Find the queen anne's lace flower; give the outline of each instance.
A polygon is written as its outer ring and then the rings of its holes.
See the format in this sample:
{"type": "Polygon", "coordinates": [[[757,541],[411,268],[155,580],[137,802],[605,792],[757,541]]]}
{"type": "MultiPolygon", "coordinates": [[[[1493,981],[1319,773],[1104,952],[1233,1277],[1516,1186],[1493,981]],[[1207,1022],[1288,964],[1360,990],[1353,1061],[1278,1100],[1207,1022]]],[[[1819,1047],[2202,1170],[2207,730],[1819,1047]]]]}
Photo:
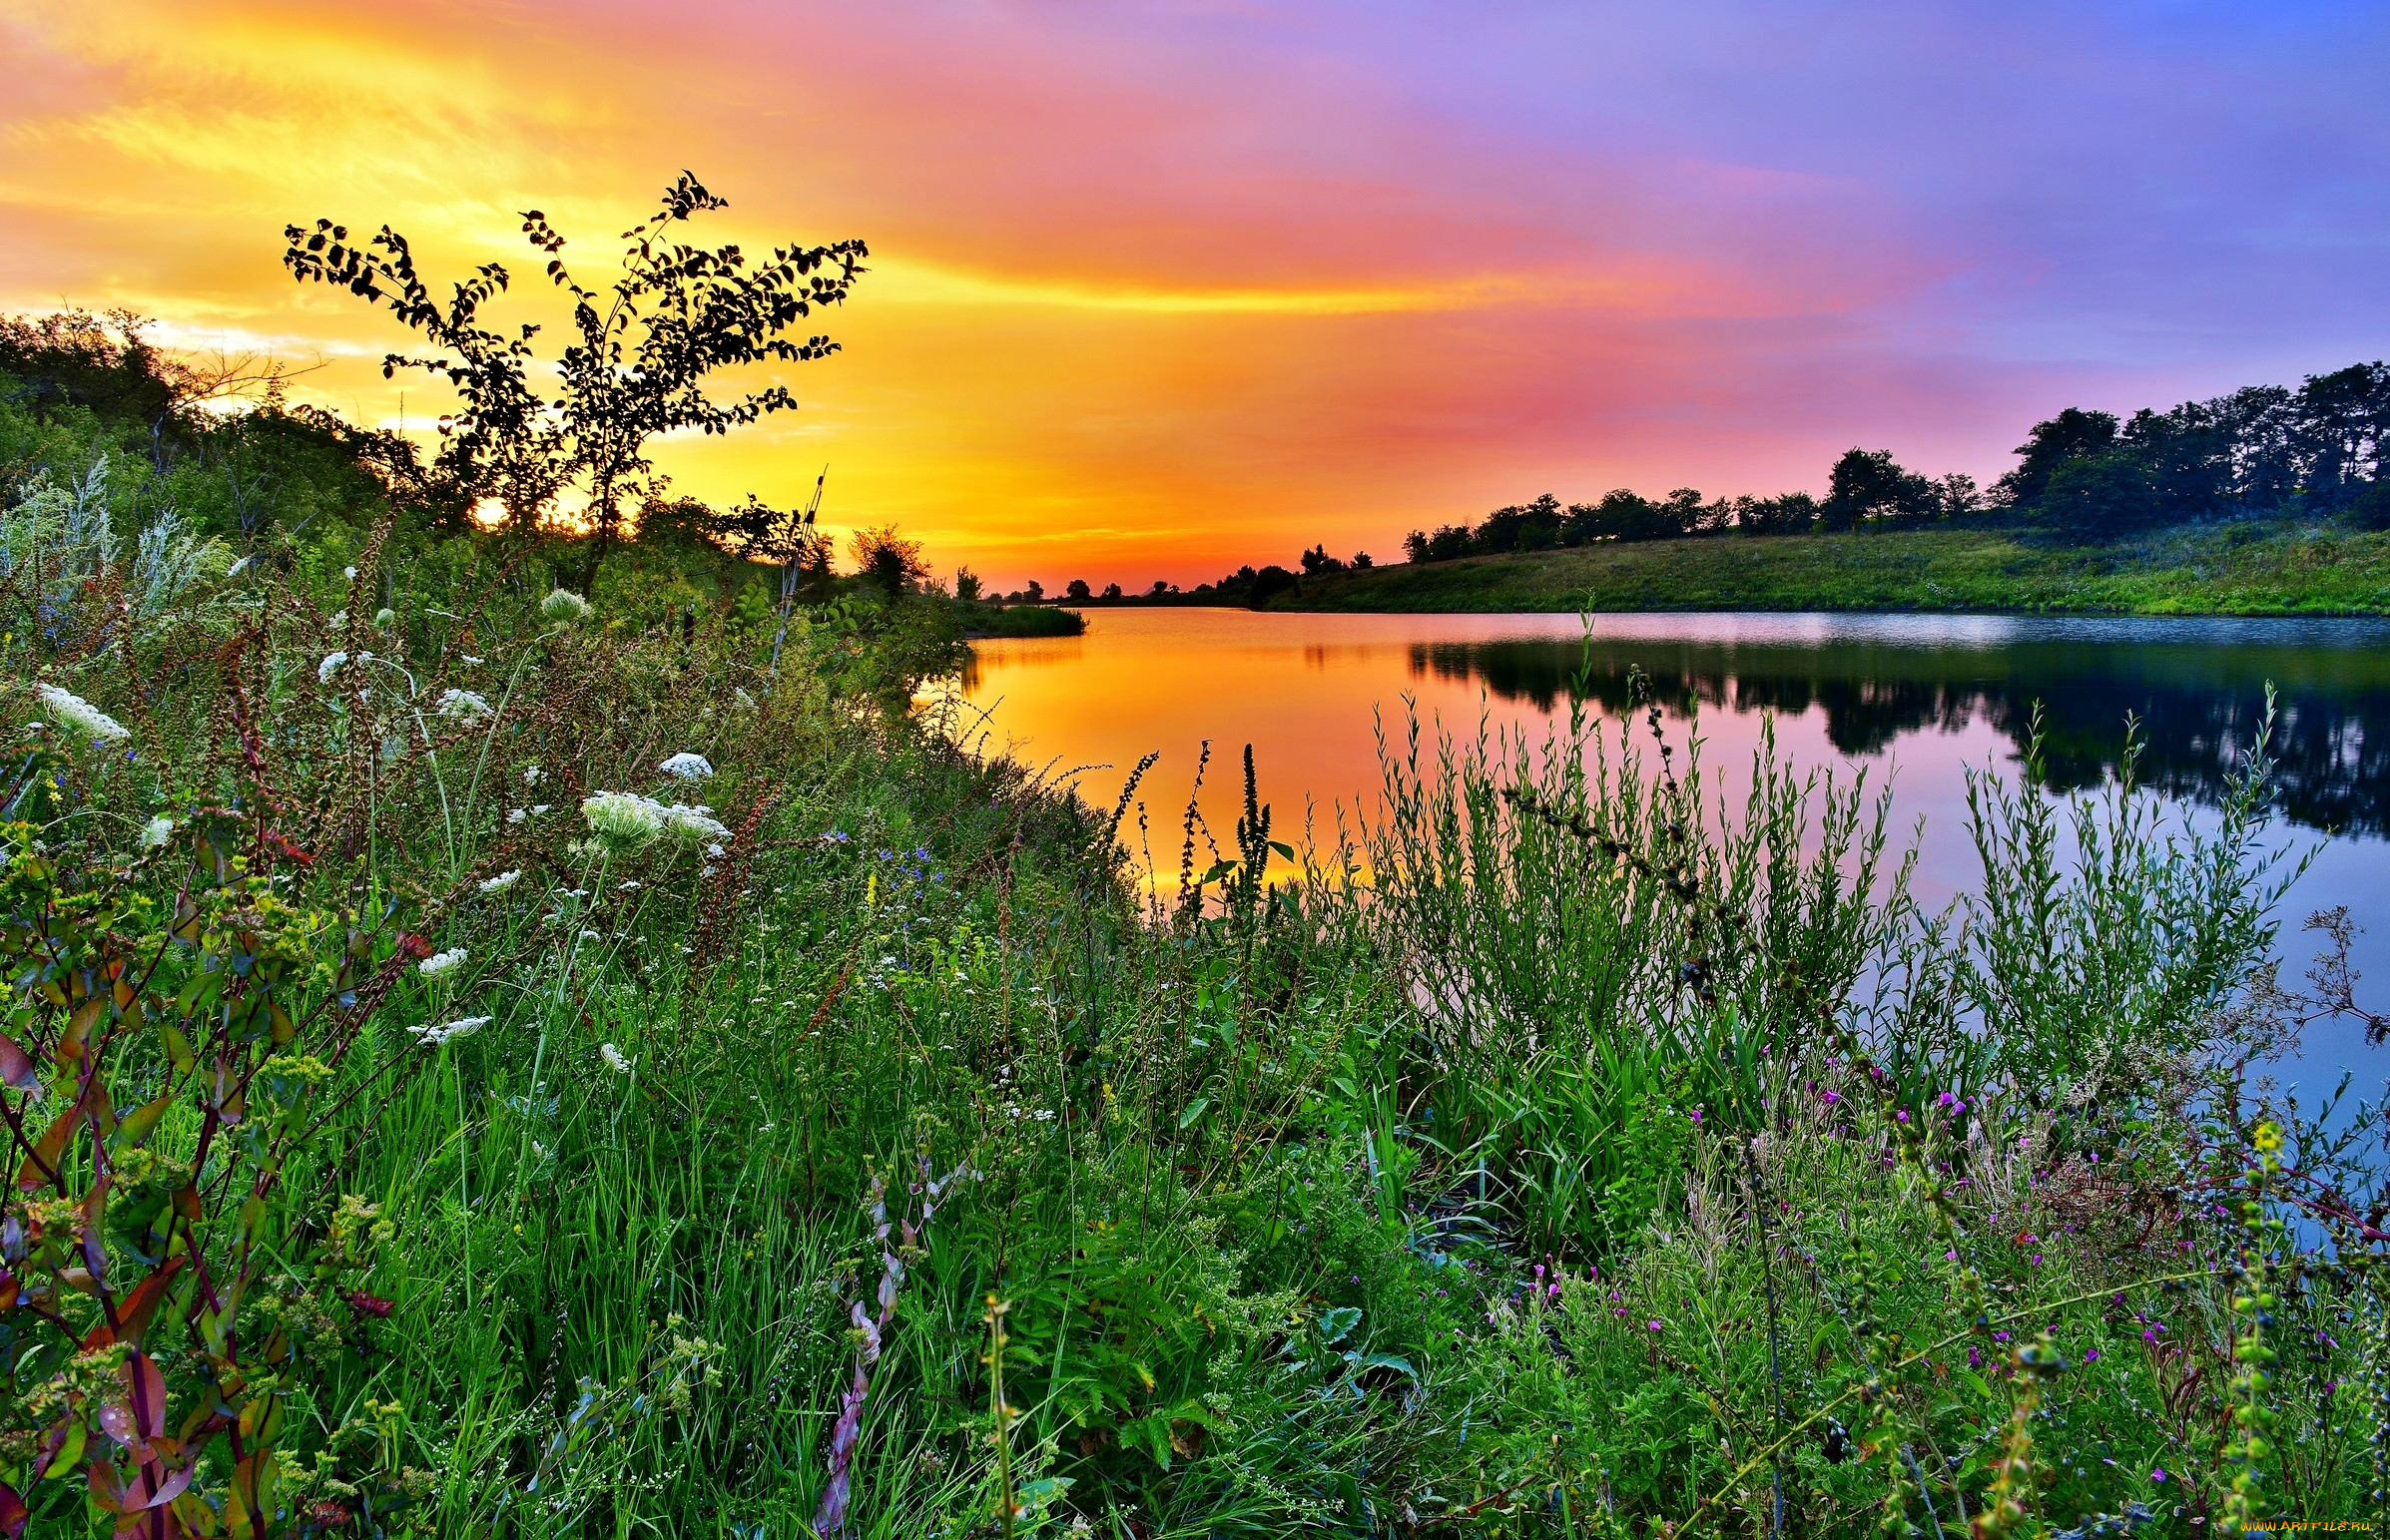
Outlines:
{"type": "Polygon", "coordinates": [[[676,835],[686,840],[717,840],[728,837],[731,832],[727,826],[712,816],[710,806],[676,804],[663,809],[665,825],[676,835]]]}
{"type": "Polygon", "coordinates": [[[332,676],[348,659],[348,654],[343,650],[336,650],[322,658],[317,669],[319,683],[327,685],[332,676]]]}
{"type": "Polygon", "coordinates": [[[145,824],[139,842],[142,849],[151,849],[162,847],[171,837],[175,824],[172,818],[163,814],[152,816],[145,824]]]}
{"type": "Polygon", "coordinates": [[[707,758],[695,753],[683,752],[670,757],[658,767],[663,773],[685,780],[696,780],[710,777],[714,772],[714,769],[707,758]]]}
{"type": "Polygon", "coordinates": [[[114,719],[73,693],[55,685],[44,683],[35,688],[45,712],[99,744],[110,744],[130,740],[130,731],[114,719]]]}
{"type": "Polygon", "coordinates": [[[628,1073],[631,1067],[629,1062],[619,1049],[609,1041],[601,1045],[598,1053],[608,1067],[618,1073],[628,1073]]]}
{"type": "Polygon", "coordinates": [[[497,874],[478,883],[478,890],[484,894],[501,892],[515,884],[522,877],[522,872],[518,867],[497,874]]]}
{"type": "Polygon", "coordinates": [[[461,1017],[442,1024],[420,1024],[410,1028],[410,1032],[426,1047],[436,1047],[450,1040],[470,1036],[495,1019],[487,1015],[461,1017]]]}
{"type": "Polygon", "coordinates": [[[553,591],[541,604],[541,616],[552,622],[575,622],[585,619],[591,612],[586,600],[576,593],[560,588],[553,591]]]}
{"type": "Polygon", "coordinates": [[[485,698],[474,692],[452,688],[443,692],[438,701],[438,714],[444,718],[467,720],[490,714],[491,709],[485,698]]]}
{"type": "Polygon", "coordinates": [[[442,951],[424,959],[419,965],[419,971],[426,978],[437,978],[459,967],[467,958],[467,949],[460,947],[442,951]]]}
{"type": "Polygon", "coordinates": [[[667,809],[653,799],[633,793],[601,791],[584,798],[580,808],[594,834],[610,849],[631,849],[647,844],[664,832],[668,817],[667,809]]]}

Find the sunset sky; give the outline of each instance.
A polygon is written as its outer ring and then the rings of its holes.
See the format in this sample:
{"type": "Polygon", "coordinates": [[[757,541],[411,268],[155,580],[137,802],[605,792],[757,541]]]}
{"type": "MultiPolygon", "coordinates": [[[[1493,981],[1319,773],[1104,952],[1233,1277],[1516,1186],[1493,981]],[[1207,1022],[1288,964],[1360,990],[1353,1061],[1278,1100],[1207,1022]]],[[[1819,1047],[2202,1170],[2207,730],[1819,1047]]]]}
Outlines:
{"type": "MultiPolygon", "coordinates": [[[[127,305],[163,318],[165,339],[325,361],[295,392],[370,422],[400,418],[376,361],[403,333],[348,295],[295,286],[278,265],[283,226],[320,216],[404,231],[437,276],[495,257],[533,274],[517,212],[544,209],[592,277],[618,233],[686,166],[733,203],[697,233],[757,245],[865,238],[873,270],[825,325],[846,351],[785,373],[804,408],[721,442],[670,446],[664,460],[691,493],[793,499],[829,464],[828,520],[890,523],[999,584],[1204,579],[1314,543],[1398,559],[1402,533],[1540,493],[1815,490],[1842,448],[1888,447],[1917,469],[1998,475],[2028,423],[2064,405],[2157,405],[2390,353],[2390,8],[2374,4],[1968,4],[1059,3],[534,0],[362,5],[343,0],[0,0],[0,308],[127,305]]],[[[418,378],[403,411],[420,428],[440,406],[418,378]]],[[[545,285],[524,284],[524,317],[556,313],[545,285]]]]}

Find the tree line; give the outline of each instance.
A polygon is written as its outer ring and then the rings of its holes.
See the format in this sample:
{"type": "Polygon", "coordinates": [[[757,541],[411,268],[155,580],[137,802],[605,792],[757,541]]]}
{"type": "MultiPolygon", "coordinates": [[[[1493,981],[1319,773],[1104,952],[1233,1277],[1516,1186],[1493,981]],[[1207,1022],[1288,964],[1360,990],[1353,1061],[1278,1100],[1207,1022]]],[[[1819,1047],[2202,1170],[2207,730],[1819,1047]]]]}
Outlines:
{"type": "Polygon", "coordinates": [[[1781,535],[1903,528],[1974,519],[2000,519],[2073,540],[2106,540],[2219,517],[2296,514],[2345,518],[2367,528],[2390,528],[2390,488],[2381,478],[2385,437],[2390,437],[2390,367],[2377,360],[2306,378],[2299,387],[2251,386],[2211,399],[2129,416],[2072,406],[2035,425],[2015,452],[2021,462],[1986,490],[1962,472],[1932,478],[1900,465],[1889,450],[1848,449],[1832,466],[1823,499],[1806,492],[1707,499],[1695,488],[1679,488],[1658,499],[1620,488],[1593,502],[1562,505],[1553,494],[1494,510],[1481,521],[1410,532],[1403,545],[1410,562],[1435,562],[1484,555],[1725,534],[1781,535]]]}

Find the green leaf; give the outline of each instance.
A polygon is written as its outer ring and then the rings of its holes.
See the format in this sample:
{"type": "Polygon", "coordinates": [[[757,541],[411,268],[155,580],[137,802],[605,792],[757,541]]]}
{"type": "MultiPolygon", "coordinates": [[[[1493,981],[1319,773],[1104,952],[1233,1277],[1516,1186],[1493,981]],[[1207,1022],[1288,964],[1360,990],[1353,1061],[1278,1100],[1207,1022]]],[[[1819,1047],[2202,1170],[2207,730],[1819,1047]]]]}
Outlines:
{"type": "Polygon", "coordinates": [[[1275,840],[1268,841],[1269,848],[1288,860],[1294,860],[1295,852],[1290,844],[1275,840]]]}
{"type": "Polygon", "coordinates": [[[1390,1354],[1374,1353],[1348,1355],[1355,1373],[1374,1368],[1387,1368],[1395,1370],[1416,1382],[1418,1375],[1412,1364],[1406,1358],[1390,1354]]]}
{"type": "Polygon", "coordinates": [[[1343,1339],[1359,1323],[1363,1312],[1359,1307],[1345,1306],[1331,1309],[1321,1315],[1318,1322],[1325,1342],[1333,1344],[1343,1339]]]}
{"type": "Polygon", "coordinates": [[[1235,870],[1238,863],[1233,860],[1224,859],[1217,862],[1197,879],[1199,885],[1207,884],[1221,879],[1235,870]]]}
{"type": "Polygon", "coordinates": [[[1178,1121],[1178,1128],[1183,1131],[1189,1128],[1206,1114],[1209,1106],[1209,1098],[1197,1098],[1185,1108],[1178,1121]]]}

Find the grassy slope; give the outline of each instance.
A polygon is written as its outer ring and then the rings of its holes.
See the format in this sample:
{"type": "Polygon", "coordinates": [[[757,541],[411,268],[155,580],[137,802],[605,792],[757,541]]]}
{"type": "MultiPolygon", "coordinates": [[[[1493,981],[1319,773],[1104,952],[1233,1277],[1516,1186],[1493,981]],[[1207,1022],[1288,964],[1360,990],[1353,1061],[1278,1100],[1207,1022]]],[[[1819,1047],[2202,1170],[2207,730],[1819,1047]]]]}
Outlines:
{"type": "Polygon", "coordinates": [[[1874,610],[2260,614],[2390,613],[2390,533],[2354,533],[2329,524],[2209,525],[2098,547],[2046,546],[2011,531],[1953,529],[1827,536],[1729,537],[1492,557],[1337,575],[1277,601],[1273,608],[1335,611],[1482,612],[1595,610],[1874,610]]]}

